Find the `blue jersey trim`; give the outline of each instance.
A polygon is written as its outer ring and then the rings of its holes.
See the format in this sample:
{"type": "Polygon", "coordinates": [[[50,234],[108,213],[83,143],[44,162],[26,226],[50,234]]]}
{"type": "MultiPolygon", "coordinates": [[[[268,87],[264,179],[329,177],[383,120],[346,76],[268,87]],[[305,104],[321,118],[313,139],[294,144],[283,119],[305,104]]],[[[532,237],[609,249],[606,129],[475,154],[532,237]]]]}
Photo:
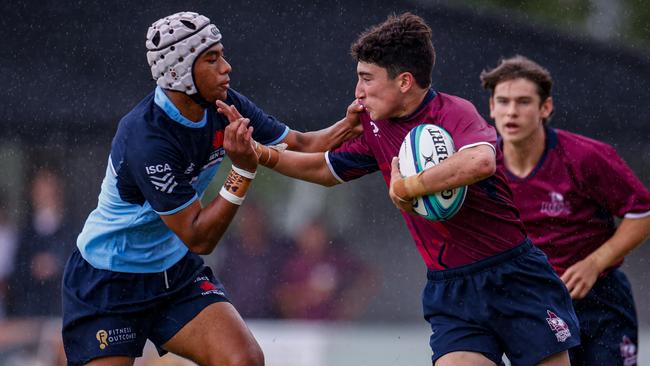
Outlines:
{"type": "Polygon", "coordinates": [[[329,158],[329,156],[330,152],[328,151],[326,152],[325,153],[325,157],[326,163],[330,171],[335,178],[336,179],[341,183],[345,183],[345,182],[335,171],[334,167],[333,167],[329,158]]]}
{"type": "Polygon", "coordinates": [[[196,194],[195,193],[194,197],[184,204],[175,209],[169,211],[163,212],[153,211],[160,215],[169,215],[174,214],[182,210],[187,207],[191,204],[196,200],[198,199],[198,195],[196,194]]]}
{"type": "Polygon", "coordinates": [[[280,137],[279,137],[275,140],[268,144],[270,145],[274,145],[280,143],[288,134],[290,130],[288,126],[285,126],[285,130],[280,137]]]}
{"type": "Polygon", "coordinates": [[[161,87],[157,86],[155,90],[154,102],[173,120],[187,127],[194,128],[201,128],[205,126],[207,122],[207,108],[204,112],[204,115],[201,121],[197,122],[192,121],[184,117],[173,103],[164,92],[161,87]]]}

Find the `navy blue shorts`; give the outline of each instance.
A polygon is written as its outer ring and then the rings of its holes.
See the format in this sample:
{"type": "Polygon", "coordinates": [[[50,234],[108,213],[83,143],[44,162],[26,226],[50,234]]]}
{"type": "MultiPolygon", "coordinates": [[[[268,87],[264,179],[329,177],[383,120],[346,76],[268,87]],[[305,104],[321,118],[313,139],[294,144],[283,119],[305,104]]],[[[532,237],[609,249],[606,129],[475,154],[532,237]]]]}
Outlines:
{"type": "Polygon", "coordinates": [[[580,344],[578,321],[573,309],[570,296],[565,286],[549,264],[546,255],[527,240],[521,245],[502,253],[469,265],[442,271],[429,271],[427,284],[423,293],[424,318],[430,323],[432,330],[430,341],[433,362],[444,355],[456,351],[469,351],[481,353],[498,365],[504,352],[513,365],[535,365],[545,358],[580,344]]]}
{"type": "Polygon", "coordinates": [[[597,281],[585,298],[574,301],[574,307],[580,323],[581,333],[581,345],[570,350],[571,366],[577,366],[597,365],[626,366],[636,365],[638,337],[638,325],[634,302],[629,281],[623,272],[617,269],[597,281]]]}
{"type": "Polygon", "coordinates": [[[151,340],[157,347],[161,355],[166,352],[159,348],[205,308],[211,304],[228,300],[223,287],[215,278],[210,268],[204,265],[203,260],[197,255],[189,252],[177,263],[164,272],[143,274],[114,272],[94,268],[75,250],[66,264],[62,286],[63,306],[63,334],[64,346],[69,365],[82,365],[95,358],[109,356],[118,356],[140,357],[147,339],[151,340]]]}

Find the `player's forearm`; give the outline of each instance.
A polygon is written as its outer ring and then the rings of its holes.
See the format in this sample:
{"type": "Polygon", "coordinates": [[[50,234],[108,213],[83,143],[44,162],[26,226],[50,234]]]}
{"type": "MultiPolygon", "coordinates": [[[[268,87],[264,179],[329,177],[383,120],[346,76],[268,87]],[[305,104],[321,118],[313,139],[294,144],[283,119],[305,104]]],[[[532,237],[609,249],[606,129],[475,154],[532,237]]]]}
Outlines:
{"type": "Polygon", "coordinates": [[[326,162],[324,153],[304,153],[289,151],[285,151],[278,154],[278,161],[276,165],[271,168],[284,175],[294,178],[326,186],[332,186],[339,183],[329,169],[326,162]]]}
{"type": "Polygon", "coordinates": [[[458,152],[437,166],[424,170],[418,174],[396,182],[394,189],[397,195],[405,199],[410,199],[421,196],[436,193],[445,190],[468,185],[481,181],[493,175],[496,169],[496,164],[494,153],[488,145],[483,145],[458,152]]]}
{"type": "Polygon", "coordinates": [[[622,259],[630,252],[646,240],[650,235],[650,216],[638,219],[628,218],[624,218],[617,229],[613,236],[589,256],[601,273],[602,272],[619,262],[622,259]]]}
{"type": "Polygon", "coordinates": [[[227,201],[223,197],[219,196],[204,207],[192,223],[193,236],[185,243],[192,252],[203,255],[209,254],[215,249],[235,215],[239,206],[227,201]]]}
{"type": "Polygon", "coordinates": [[[355,136],[356,136],[355,125],[345,118],[328,127],[317,131],[306,132],[297,134],[297,139],[298,142],[295,147],[291,146],[290,149],[292,150],[304,152],[322,152],[330,150],[338,146],[345,141],[355,136]]]}
{"type": "Polygon", "coordinates": [[[226,178],[217,198],[210,203],[205,209],[201,210],[199,214],[193,222],[192,225],[202,240],[194,245],[194,251],[200,254],[208,254],[212,252],[223,235],[233,218],[238,208],[243,202],[247,192],[255,177],[256,173],[241,169],[233,164],[232,169],[226,178]]]}
{"type": "Polygon", "coordinates": [[[188,248],[191,251],[198,254],[208,254],[213,251],[236,213],[238,206],[231,203],[219,196],[211,202],[205,207],[201,207],[200,201],[196,200],[186,208],[179,212],[172,215],[160,215],[163,221],[181,240],[188,248]]]}
{"type": "Polygon", "coordinates": [[[179,212],[171,215],[162,215],[161,218],[165,223],[183,242],[192,252],[199,254],[209,254],[214,250],[235,215],[238,208],[243,202],[247,191],[255,175],[256,174],[234,167],[227,177],[218,197],[213,200],[205,207],[201,207],[200,201],[196,200],[179,212]]]}

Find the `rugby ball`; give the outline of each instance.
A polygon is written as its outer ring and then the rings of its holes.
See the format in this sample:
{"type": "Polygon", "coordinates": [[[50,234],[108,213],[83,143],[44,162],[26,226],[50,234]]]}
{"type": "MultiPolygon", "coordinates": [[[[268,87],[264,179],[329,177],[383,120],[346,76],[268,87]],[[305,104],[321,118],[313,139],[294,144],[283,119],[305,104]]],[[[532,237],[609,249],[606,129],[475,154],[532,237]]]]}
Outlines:
{"type": "MultiPolygon", "coordinates": [[[[437,165],[455,153],[454,143],[450,134],[444,128],[431,124],[424,124],[415,127],[407,134],[400,148],[398,157],[399,161],[399,170],[403,178],[414,175],[424,170],[437,165]]],[[[414,212],[428,220],[443,221],[451,219],[460,209],[464,201],[467,190],[466,185],[425,196],[417,197],[413,204],[414,212]]]]}

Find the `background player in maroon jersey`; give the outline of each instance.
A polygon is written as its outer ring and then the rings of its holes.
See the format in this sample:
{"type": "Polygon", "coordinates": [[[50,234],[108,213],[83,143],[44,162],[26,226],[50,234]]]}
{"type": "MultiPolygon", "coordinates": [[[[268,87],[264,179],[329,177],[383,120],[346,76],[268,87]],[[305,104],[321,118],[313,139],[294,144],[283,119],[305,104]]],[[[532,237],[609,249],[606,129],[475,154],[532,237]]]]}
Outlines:
{"type": "MultiPolygon", "coordinates": [[[[419,251],[428,268],[428,281],[423,296],[424,317],[433,327],[430,341],[435,365],[492,365],[500,363],[504,351],[515,365],[569,365],[567,349],[579,343],[577,320],[570,303],[569,293],[540,250],[533,247],[519,218],[503,174],[496,171],[496,160],[502,156],[496,146],[496,131],[483,120],[472,104],[461,98],[435,91],[431,87],[431,73],[435,58],[430,29],[420,17],[407,13],[390,17],[384,22],[364,32],[352,46],[352,53],[357,62],[358,79],[355,95],[366,111],[360,114],[363,134],[325,153],[280,152],[257,144],[260,163],[289,176],[328,186],[358,178],[380,170],[393,200],[401,208],[409,210],[413,197],[468,184],[467,197],[460,211],[447,222],[435,222],[403,212],[403,216],[419,251]],[[395,157],[405,136],[413,127],[425,123],[435,123],[450,132],[458,152],[442,163],[413,178],[403,179],[399,176],[395,157]]],[[[221,111],[232,121],[242,120],[234,107],[218,102],[221,111]]]]}
{"type": "Polygon", "coordinates": [[[581,327],[581,346],[570,350],[572,365],[636,365],[636,347],[630,352],[631,346],[637,343],[638,327],[632,294],[626,276],[618,269],[625,255],[644,241],[650,234],[650,194],[612,147],[604,143],[558,129],[550,128],[547,122],[554,110],[551,94],[552,80],[549,71],[521,55],[501,61],[498,66],[481,74],[482,87],[490,91],[490,116],[494,119],[501,138],[504,155],[500,168],[505,174],[513,191],[515,201],[530,237],[548,256],[551,263],[570,291],[581,327]],[[624,218],[616,228],[614,216],[624,218]]]}

